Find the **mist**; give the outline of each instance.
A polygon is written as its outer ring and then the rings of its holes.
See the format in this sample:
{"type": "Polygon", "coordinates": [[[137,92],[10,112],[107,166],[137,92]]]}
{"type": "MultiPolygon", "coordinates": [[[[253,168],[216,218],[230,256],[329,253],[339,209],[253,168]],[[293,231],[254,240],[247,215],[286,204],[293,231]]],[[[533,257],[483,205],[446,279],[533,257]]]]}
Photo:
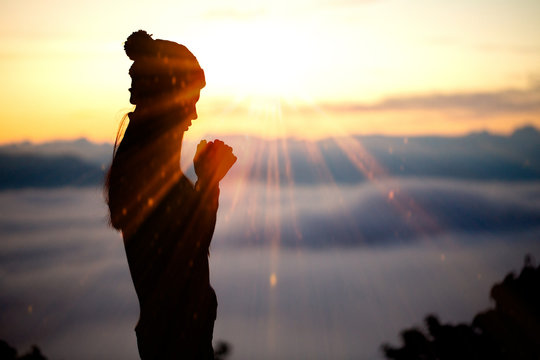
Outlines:
{"type": "MultiPolygon", "coordinates": [[[[351,186],[304,186],[273,188],[254,183],[246,184],[230,182],[223,186],[218,221],[210,254],[211,280],[218,296],[218,316],[213,339],[232,343],[234,359],[348,358],[363,359],[381,358],[380,345],[384,342],[396,342],[400,329],[416,324],[427,313],[437,313],[444,322],[468,321],[472,315],[489,306],[489,288],[509,271],[519,269],[526,253],[540,258],[539,184],[533,183],[510,183],[415,179],[392,180],[351,186]]],[[[22,350],[36,343],[50,359],[136,358],[137,351],[134,329],[138,315],[138,307],[125,256],[121,236],[108,227],[102,191],[96,188],[63,188],[52,190],[31,189],[1,192],[0,231],[2,238],[0,245],[0,337],[22,350]]]]}

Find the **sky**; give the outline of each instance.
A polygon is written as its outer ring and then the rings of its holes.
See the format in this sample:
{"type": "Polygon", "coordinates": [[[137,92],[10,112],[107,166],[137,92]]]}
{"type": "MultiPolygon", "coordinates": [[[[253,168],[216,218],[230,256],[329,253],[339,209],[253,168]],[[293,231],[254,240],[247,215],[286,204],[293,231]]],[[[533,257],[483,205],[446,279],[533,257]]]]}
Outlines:
{"type": "Polygon", "coordinates": [[[176,41],[185,45],[196,55],[206,74],[207,85],[198,104],[199,117],[188,134],[194,138],[207,135],[238,134],[272,137],[320,138],[356,134],[417,135],[428,134],[455,135],[484,130],[506,134],[525,124],[540,125],[540,2],[533,0],[504,1],[500,0],[454,1],[357,0],[191,1],[120,1],[97,0],[92,2],[53,0],[45,2],[36,0],[17,1],[7,0],[0,3],[0,144],[28,140],[36,142],[83,137],[96,141],[113,141],[122,116],[132,108],[129,102],[130,79],[128,73],[131,62],[123,52],[123,43],[132,31],[144,29],[158,38],[176,41]]]}

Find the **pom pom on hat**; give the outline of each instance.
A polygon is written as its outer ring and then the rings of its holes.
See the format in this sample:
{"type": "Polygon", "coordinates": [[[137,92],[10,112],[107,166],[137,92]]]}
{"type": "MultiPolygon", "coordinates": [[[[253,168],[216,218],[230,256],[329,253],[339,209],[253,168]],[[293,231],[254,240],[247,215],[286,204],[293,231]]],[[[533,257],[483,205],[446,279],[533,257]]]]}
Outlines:
{"type": "Polygon", "coordinates": [[[124,44],[125,53],[134,62],[129,71],[132,81],[130,102],[135,105],[145,98],[149,99],[174,93],[177,97],[181,92],[185,92],[187,96],[191,94],[193,89],[201,89],[206,85],[204,73],[194,55],[184,46],[175,42],[158,39],[154,40],[150,34],[143,30],[138,30],[130,35],[124,44]]]}
{"type": "Polygon", "coordinates": [[[124,44],[124,49],[127,55],[130,59],[135,61],[144,57],[148,57],[155,56],[156,51],[154,41],[151,36],[147,32],[143,30],[138,31],[134,32],[129,36],[124,44]]]}

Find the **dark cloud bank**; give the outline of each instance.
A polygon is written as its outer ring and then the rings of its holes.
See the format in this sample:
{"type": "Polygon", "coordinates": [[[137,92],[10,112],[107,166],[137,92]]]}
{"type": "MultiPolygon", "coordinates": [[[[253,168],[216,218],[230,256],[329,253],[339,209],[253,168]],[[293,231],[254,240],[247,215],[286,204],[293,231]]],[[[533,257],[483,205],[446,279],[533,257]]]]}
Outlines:
{"type": "Polygon", "coordinates": [[[338,246],[356,246],[360,245],[379,246],[402,244],[428,240],[449,234],[462,233],[467,240],[481,242],[485,236],[499,235],[540,229],[540,183],[493,183],[462,181],[415,179],[403,179],[351,186],[331,187],[326,186],[285,188],[269,193],[265,186],[251,187],[243,199],[237,200],[233,208],[227,197],[222,198],[221,212],[224,223],[218,225],[220,239],[215,242],[215,246],[247,245],[252,246],[267,246],[273,241],[287,247],[305,247],[324,248],[338,246]]]}
{"type": "MultiPolygon", "coordinates": [[[[227,180],[234,181],[239,178],[265,182],[271,177],[278,179],[280,183],[315,184],[334,182],[341,184],[353,184],[365,181],[368,175],[361,167],[371,168],[374,162],[384,171],[374,174],[379,177],[438,177],[464,179],[499,180],[540,180],[540,133],[535,128],[526,127],[516,131],[512,136],[498,136],[485,133],[479,133],[457,138],[433,137],[415,137],[406,139],[396,137],[366,136],[329,139],[313,142],[289,139],[285,140],[263,140],[259,138],[235,137],[224,138],[241,155],[227,180]]],[[[36,187],[89,186],[102,184],[105,170],[109,164],[112,150],[110,144],[95,145],[83,139],[74,142],[55,142],[36,146],[26,143],[0,147],[0,189],[36,187]]],[[[185,163],[191,163],[190,152],[186,151],[185,163]]]]}
{"type": "Polygon", "coordinates": [[[465,110],[477,115],[489,115],[515,113],[519,113],[536,112],[540,111],[540,84],[537,83],[530,87],[525,89],[508,89],[496,92],[476,92],[464,93],[432,94],[408,96],[398,96],[387,98],[380,102],[373,104],[365,104],[359,103],[335,105],[329,105],[325,106],[328,110],[349,112],[382,111],[430,110],[445,111],[458,109],[465,110]]]}

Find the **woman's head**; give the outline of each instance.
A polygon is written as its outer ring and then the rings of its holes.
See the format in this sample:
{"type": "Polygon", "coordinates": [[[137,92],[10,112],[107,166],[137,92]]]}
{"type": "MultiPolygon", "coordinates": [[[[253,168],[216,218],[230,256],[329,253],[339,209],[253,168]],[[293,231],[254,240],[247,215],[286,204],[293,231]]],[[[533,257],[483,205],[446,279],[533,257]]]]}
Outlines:
{"type": "Polygon", "coordinates": [[[132,80],[130,102],[135,105],[161,113],[178,112],[186,117],[196,118],[195,104],[198,99],[200,91],[205,85],[204,73],[194,55],[184,46],[174,42],[163,40],[153,40],[151,36],[142,29],[129,36],[124,46],[127,56],[134,62],[129,71],[132,80]]]}

